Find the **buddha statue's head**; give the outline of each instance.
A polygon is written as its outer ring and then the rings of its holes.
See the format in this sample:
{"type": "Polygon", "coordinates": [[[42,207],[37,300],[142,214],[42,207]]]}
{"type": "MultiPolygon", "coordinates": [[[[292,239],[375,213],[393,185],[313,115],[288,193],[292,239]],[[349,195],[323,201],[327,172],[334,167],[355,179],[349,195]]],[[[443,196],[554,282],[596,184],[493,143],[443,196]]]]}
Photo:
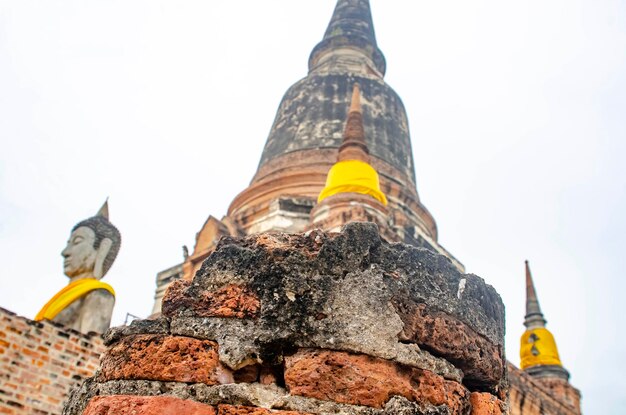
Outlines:
{"type": "Polygon", "coordinates": [[[108,218],[108,203],[106,202],[96,216],[87,219],[80,222],[73,228],[66,247],[61,253],[64,258],[64,274],[71,278],[102,278],[110,268],[119,252],[121,241],[121,234],[108,218]]]}

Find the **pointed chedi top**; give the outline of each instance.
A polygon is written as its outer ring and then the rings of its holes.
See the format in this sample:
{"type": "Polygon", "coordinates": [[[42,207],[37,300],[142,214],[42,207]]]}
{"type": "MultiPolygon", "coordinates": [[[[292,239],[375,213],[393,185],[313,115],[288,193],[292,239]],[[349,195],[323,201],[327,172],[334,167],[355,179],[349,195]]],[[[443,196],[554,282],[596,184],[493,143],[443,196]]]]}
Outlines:
{"type": "Polygon", "coordinates": [[[338,0],[332,17],[323,39],[312,51],[309,61],[309,70],[313,71],[320,62],[328,55],[343,49],[349,49],[359,52],[371,60],[371,68],[373,72],[382,77],[386,70],[386,64],[384,56],[377,45],[373,22],[369,0],[338,0]]]}
{"type": "Polygon", "coordinates": [[[525,261],[526,275],[526,312],[524,324],[527,328],[545,327],[546,321],[541,311],[534,285],[528,261],[525,261]]]}
{"type": "Polygon", "coordinates": [[[105,201],[97,213],[96,216],[100,216],[105,218],[105,219],[109,220],[109,213],[108,200],[108,196],[105,201]]]}

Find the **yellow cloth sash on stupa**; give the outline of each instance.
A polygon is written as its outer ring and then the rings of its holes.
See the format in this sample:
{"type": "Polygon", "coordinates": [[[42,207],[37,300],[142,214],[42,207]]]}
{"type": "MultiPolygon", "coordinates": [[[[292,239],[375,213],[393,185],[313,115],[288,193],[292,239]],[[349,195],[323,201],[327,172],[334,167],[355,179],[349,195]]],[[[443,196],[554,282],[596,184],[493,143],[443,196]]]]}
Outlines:
{"type": "Polygon", "coordinates": [[[387,206],[387,199],[380,189],[379,179],[378,174],[374,168],[367,163],[359,160],[345,160],[336,163],[330,170],[327,177],[326,185],[318,197],[318,203],[330,196],[341,193],[357,193],[369,195],[376,199],[387,206]]]}
{"type": "Polygon", "coordinates": [[[76,300],[81,298],[90,292],[95,290],[102,289],[106,290],[115,297],[115,292],[111,286],[94,278],[87,278],[75,281],[67,285],[56,294],[44,305],[35,318],[35,321],[48,320],[52,320],[64,309],[76,300]]]}
{"type": "Polygon", "coordinates": [[[521,368],[525,369],[532,366],[541,365],[555,365],[562,366],[555,340],[550,331],[545,328],[536,328],[527,330],[522,336],[520,348],[521,368]]]}

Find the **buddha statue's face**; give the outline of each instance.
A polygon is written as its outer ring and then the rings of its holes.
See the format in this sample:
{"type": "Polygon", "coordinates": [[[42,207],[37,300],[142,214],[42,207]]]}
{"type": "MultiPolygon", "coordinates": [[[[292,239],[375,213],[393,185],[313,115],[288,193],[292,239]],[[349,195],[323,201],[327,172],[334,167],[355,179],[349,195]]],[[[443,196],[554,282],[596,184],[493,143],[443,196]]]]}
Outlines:
{"type": "Polygon", "coordinates": [[[64,273],[70,278],[83,275],[85,276],[89,275],[93,276],[94,269],[98,253],[94,246],[96,235],[93,230],[85,226],[81,226],[73,231],[68,241],[67,245],[61,254],[64,258],[64,273]]]}

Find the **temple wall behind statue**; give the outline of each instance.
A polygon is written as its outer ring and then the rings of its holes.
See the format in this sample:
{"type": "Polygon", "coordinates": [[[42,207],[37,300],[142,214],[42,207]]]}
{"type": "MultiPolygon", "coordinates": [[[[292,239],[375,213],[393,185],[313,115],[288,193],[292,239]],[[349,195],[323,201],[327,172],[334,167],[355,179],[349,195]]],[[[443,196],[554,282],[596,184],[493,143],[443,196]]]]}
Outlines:
{"type": "Polygon", "coordinates": [[[104,349],[101,337],[97,335],[85,335],[48,321],[38,322],[18,316],[0,307],[0,414],[20,415],[33,414],[59,414],[71,388],[81,383],[82,379],[93,375],[99,363],[99,357],[104,349]]]}

